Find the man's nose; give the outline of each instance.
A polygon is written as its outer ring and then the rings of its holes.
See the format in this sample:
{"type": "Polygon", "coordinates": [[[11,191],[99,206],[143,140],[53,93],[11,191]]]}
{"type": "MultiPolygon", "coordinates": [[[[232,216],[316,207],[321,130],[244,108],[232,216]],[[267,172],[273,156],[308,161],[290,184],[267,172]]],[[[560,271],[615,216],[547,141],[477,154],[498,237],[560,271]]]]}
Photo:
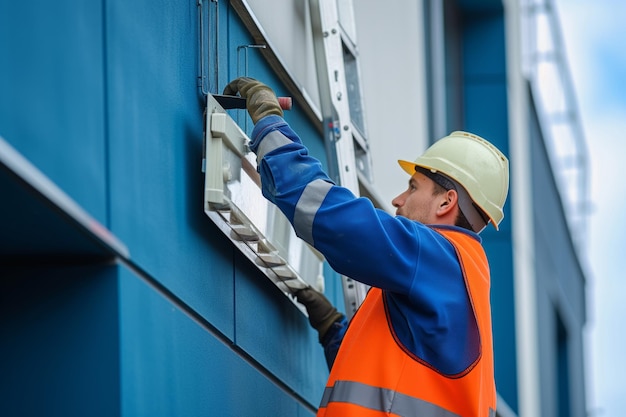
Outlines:
{"type": "Polygon", "coordinates": [[[403,194],[401,194],[397,196],[391,202],[394,207],[398,208],[402,205],[404,200],[402,198],[403,194]]]}

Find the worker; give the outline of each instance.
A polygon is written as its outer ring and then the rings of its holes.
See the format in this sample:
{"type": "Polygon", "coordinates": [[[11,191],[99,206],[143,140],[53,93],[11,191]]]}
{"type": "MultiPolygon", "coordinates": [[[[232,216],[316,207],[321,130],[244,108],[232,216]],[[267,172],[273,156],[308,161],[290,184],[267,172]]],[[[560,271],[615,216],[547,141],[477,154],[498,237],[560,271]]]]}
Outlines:
{"type": "Polygon", "coordinates": [[[332,366],[317,416],[495,416],[496,405],[490,303],[490,271],[479,233],[490,223],[497,229],[503,217],[503,208],[508,192],[508,160],[495,146],[478,136],[464,132],[455,132],[437,141],[414,161],[399,160],[400,167],[410,175],[407,189],[391,201],[396,210],[395,216],[374,207],[369,199],[355,197],[350,190],[335,184],[322,169],[320,162],[310,155],[298,136],[285,121],[275,94],[270,87],[254,79],[243,77],[229,82],[223,94],[239,94],[247,100],[247,111],[255,125],[251,137],[250,148],[257,156],[263,195],[286,215],[298,236],[321,252],[335,271],[372,287],[347,327],[345,316],[338,312],[322,294],[311,289],[298,292],[295,297],[307,307],[311,324],[316,329],[332,366]],[[332,351],[338,345],[336,357],[332,351]]]}

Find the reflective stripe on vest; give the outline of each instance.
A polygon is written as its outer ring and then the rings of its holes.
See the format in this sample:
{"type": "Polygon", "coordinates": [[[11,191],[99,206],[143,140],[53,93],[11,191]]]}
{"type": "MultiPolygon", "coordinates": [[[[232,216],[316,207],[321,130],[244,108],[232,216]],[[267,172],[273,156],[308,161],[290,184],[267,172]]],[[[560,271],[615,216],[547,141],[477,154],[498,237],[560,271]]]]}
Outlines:
{"type": "Polygon", "coordinates": [[[426,416],[449,417],[459,417],[459,415],[451,412],[429,402],[384,388],[372,386],[358,382],[346,381],[336,381],[333,387],[327,387],[324,392],[320,407],[326,407],[331,402],[345,402],[378,411],[395,414],[399,416],[426,416]]]}
{"type": "Polygon", "coordinates": [[[350,323],[334,363],[326,386],[328,390],[318,411],[318,417],[351,417],[355,416],[382,417],[392,415],[425,417],[454,416],[488,417],[495,415],[496,403],[495,382],[493,376],[493,359],[489,289],[489,266],[483,249],[478,241],[463,232],[445,229],[437,230],[452,243],[456,250],[480,333],[481,353],[480,359],[464,373],[451,377],[442,374],[408,353],[396,338],[386,309],[384,292],[379,288],[372,288],[350,323]],[[351,381],[348,389],[342,386],[346,381],[351,381]]]}

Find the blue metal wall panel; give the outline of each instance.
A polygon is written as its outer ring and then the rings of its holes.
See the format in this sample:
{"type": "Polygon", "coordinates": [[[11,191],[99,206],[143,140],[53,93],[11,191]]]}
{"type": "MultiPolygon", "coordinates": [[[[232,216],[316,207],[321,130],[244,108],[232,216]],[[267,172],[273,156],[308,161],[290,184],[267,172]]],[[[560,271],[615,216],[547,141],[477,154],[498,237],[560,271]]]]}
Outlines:
{"type": "Polygon", "coordinates": [[[120,416],[119,369],[118,282],[117,268],[111,264],[73,265],[48,264],[36,266],[17,265],[0,267],[0,370],[0,414],[7,416],[99,416],[120,416]]]}
{"type": "Polygon", "coordinates": [[[110,164],[112,230],[129,248],[133,261],[214,323],[223,332],[233,338],[233,248],[203,212],[204,175],[201,171],[202,151],[203,98],[197,86],[198,66],[197,11],[195,2],[146,1],[130,2],[112,0],[107,3],[107,28],[110,164]]]}
{"type": "Polygon", "coordinates": [[[543,135],[537,127],[536,115],[533,114],[534,127],[532,131],[531,140],[532,159],[535,165],[532,171],[534,212],[542,214],[537,216],[534,233],[535,238],[538,276],[547,277],[540,282],[540,287],[556,297],[557,291],[559,296],[565,299],[577,321],[584,323],[586,319],[585,298],[585,275],[577,256],[577,252],[571,236],[560,192],[552,171],[551,162],[543,135]]]}
{"type": "Polygon", "coordinates": [[[508,126],[508,110],[506,88],[506,81],[504,76],[496,82],[484,82],[473,79],[469,79],[465,80],[464,91],[465,102],[464,103],[464,109],[466,124],[466,128],[470,131],[484,137],[493,143],[508,157],[509,153],[508,139],[509,135],[508,126]]]}
{"type": "Polygon", "coordinates": [[[505,45],[504,18],[502,14],[475,15],[470,19],[466,19],[466,23],[463,29],[463,88],[465,124],[467,129],[487,138],[497,146],[508,157],[508,139],[509,135],[508,116],[508,105],[505,45]]]}
{"type": "Polygon", "coordinates": [[[485,237],[484,246],[488,255],[491,272],[491,288],[492,322],[494,342],[495,376],[498,393],[502,396],[510,407],[517,410],[517,370],[515,308],[515,292],[513,276],[513,265],[511,260],[512,246],[511,236],[506,234],[500,237],[485,237]]]}
{"type": "MultiPolygon", "coordinates": [[[[216,414],[223,415],[314,415],[328,372],[316,335],[303,315],[242,256],[203,212],[202,119],[204,99],[197,86],[198,66],[197,2],[107,0],[97,6],[68,1],[1,4],[0,9],[0,88],[0,133],[93,216],[108,226],[129,250],[132,266],[151,286],[124,267],[118,295],[116,267],[113,274],[114,286],[79,301],[73,298],[63,309],[65,318],[97,317],[94,307],[111,321],[94,320],[95,328],[73,327],[76,338],[88,337],[81,356],[46,355],[77,374],[76,379],[62,379],[57,392],[66,393],[80,385],[88,402],[96,389],[104,395],[88,405],[92,407],[108,401],[100,410],[107,415],[119,414],[120,394],[124,415],[216,414]],[[91,386],[84,381],[87,373],[103,376],[98,384],[91,386]],[[97,329],[109,335],[104,343],[91,334],[97,329]],[[118,296],[123,300],[117,315],[118,296]],[[116,333],[119,318],[121,337],[116,333]]],[[[252,41],[231,7],[209,2],[210,13],[220,12],[219,38],[209,49],[211,65],[211,92],[218,92],[243,70],[271,85],[279,95],[288,95],[261,55],[250,50],[243,62],[240,47],[252,41]]],[[[316,127],[296,108],[285,116],[316,157],[326,164],[325,147],[316,127]]],[[[15,366],[11,371],[46,382],[59,377],[57,368],[26,369],[15,366]]],[[[59,410],[70,416],[79,403],[63,395],[55,397],[59,410]]],[[[335,273],[327,295],[342,307],[340,282],[335,273]]],[[[50,321],[45,320],[22,329],[29,337],[39,337],[50,321]]],[[[86,273],[87,282],[98,281],[99,269],[86,273]]],[[[244,111],[232,112],[251,130],[244,111]]],[[[50,253],[41,255],[59,263],[69,262],[50,253]]],[[[31,342],[19,339],[13,347],[18,351],[31,342]]],[[[44,226],[42,233],[54,233],[57,224],[44,226]]],[[[69,237],[55,233],[61,247],[69,237]]]]}
{"type": "MultiPolygon", "coordinates": [[[[503,10],[497,10],[487,13],[475,13],[475,10],[468,10],[463,17],[463,80],[464,116],[465,128],[488,139],[508,156],[509,145],[508,104],[506,76],[505,31],[503,10]]],[[[498,232],[490,229],[481,234],[490,265],[492,279],[491,284],[492,313],[494,344],[496,386],[499,393],[513,410],[518,410],[517,391],[517,373],[513,261],[513,257],[510,212],[511,202],[514,197],[512,191],[505,206],[505,217],[498,232]]]]}
{"type": "Polygon", "coordinates": [[[106,200],[105,95],[103,56],[103,26],[102,3],[76,0],[63,0],[55,1],[35,0],[26,2],[0,1],[0,134],[64,190],[100,222],[107,223],[106,200]]]}
{"type": "Polygon", "coordinates": [[[238,417],[243,416],[287,416],[312,414],[311,410],[298,404],[291,395],[242,358],[231,346],[218,338],[176,306],[164,298],[131,272],[126,270],[121,273],[120,290],[122,406],[122,416],[173,416],[213,415],[238,417]]]}
{"type": "MultiPolygon", "coordinates": [[[[276,290],[274,286],[239,253],[203,213],[203,175],[201,171],[203,101],[197,86],[198,64],[197,16],[196,1],[181,4],[145,2],[133,3],[112,0],[107,7],[108,70],[111,159],[111,206],[113,231],[129,246],[133,262],[166,287],[250,356],[310,403],[317,404],[321,396],[327,371],[322,352],[304,316],[276,290]]],[[[208,54],[219,56],[219,86],[210,86],[219,93],[229,79],[246,74],[262,80],[273,87],[279,95],[287,95],[256,49],[247,51],[245,60],[242,46],[253,42],[235,15],[228,7],[220,6],[218,51],[211,49],[208,54]]],[[[313,154],[324,159],[324,146],[314,128],[296,110],[285,115],[311,147],[313,154]]],[[[252,127],[244,111],[230,111],[231,115],[250,133],[252,127]]],[[[242,379],[255,380],[255,370],[250,368],[242,379]]],[[[251,389],[246,395],[258,399],[263,393],[251,389]]],[[[206,356],[213,356],[213,351],[205,350],[206,356]]]]}
{"type": "Polygon", "coordinates": [[[236,276],[236,344],[257,360],[278,378],[282,380],[296,392],[300,393],[312,406],[316,407],[321,399],[328,374],[328,370],[317,334],[310,326],[307,318],[268,280],[261,280],[255,277],[255,272],[241,255],[236,276]]]}
{"type": "Polygon", "coordinates": [[[570,365],[584,363],[583,343],[581,333],[586,320],[585,301],[585,276],[578,259],[576,250],[572,242],[557,184],[551,170],[551,164],[542,132],[535,112],[531,112],[531,148],[533,164],[532,176],[533,202],[533,211],[538,214],[534,225],[537,302],[538,313],[541,319],[538,323],[539,364],[540,378],[543,383],[541,393],[541,407],[542,415],[550,416],[569,415],[579,417],[585,416],[585,367],[570,365]],[[563,380],[563,375],[569,375],[568,380],[563,380]]]}
{"type": "Polygon", "coordinates": [[[464,16],[463,37],[464,48],[463,61],[464,78],[474,78],[489,82],[491,78],[495,78],[494,82],[505,82],[506,72],[505,46],[506,48],[505,25],[503,10],[489,13],[471,12],[464,16]]]}

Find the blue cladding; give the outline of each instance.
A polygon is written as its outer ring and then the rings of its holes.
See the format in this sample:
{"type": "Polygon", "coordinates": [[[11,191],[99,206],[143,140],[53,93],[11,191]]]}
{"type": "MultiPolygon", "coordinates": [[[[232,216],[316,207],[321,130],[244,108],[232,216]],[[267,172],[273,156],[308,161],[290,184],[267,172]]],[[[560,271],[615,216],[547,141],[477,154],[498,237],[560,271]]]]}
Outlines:
{"type": "Polygon", "coordinates": [[[466,120],[466,128],[470,131],[475,133],[487,139],[495,145],[509,158],[508,131],[508,107],[505,80],[502,79],[498,82],[467,82],[464,87],[465,99],[464,109],[466,120]]]}
{"type": "Polygon", "coordinates": [[[117,268],[111,265],[98,264],[85,266],[0,266],[0,333],[2,340],[0,344],[0,414],[8,416],[116,416],[120,415],[119,376],[120,378],[117,268]]]}
{"type": "Polygon", "coordinates": [[[106,178],[103,174],[106,168],[103,43],[103,19],[101,3],[76,0],[47,1],[35,0],[24,2],[0,1],[0,134],[100,222],[106,224],[106,178]]]}
{"type": "Polygon", "coordinates": [[[168,416],[209,415],[229,416],[276,415],[292,416],[297,414],[298,405],[289,394],[253,367],[254,363],[244,360],[232,346],[215,337],[200,323],[194,320],[169,300],[156,293],[145,283],[128,271],[123,271],[120,287],[121,345],[122,379],[122,415],[168,416]]]}
{"type": "MultiPolygon", "coordinates": [[[[0,413],[36,415],[128,415],[313,416],[329,372],[315,334],[304,315],[243,256],[203,212],[204,175],[201,170],[204,98],[198,87],[198,28],[197,1],[108,1],[94,3],[66,0],[51,2],[39,1],[1,3],[0,16],[0,135],[129,248],[130,256],[123,264],[60,211],[29,195],[30,189],[10,175],[0,176],[0,191],[12,197],[0,213],[0,298],[16,285],[21,291],[14,304],[0,303],[2,385],[0,413]]],[[[221,92],[227,81],[241,74],[237,47],[253,42],[234,12],[222,2],[203,2],[210,23],[219,9],[219,44],[209,43],[207,82],[211,92],[221,92]]],[[[317,158],[326,161],[324,145],[314,125],[296,108],[285,115],[317,158]]],[[[279,95],[289,95],[258,51],[248,51],[248,74],[269,83],[279,95]]],[[[328,298],[340,299],[341,287],[329,284],[328,298]]],[[[230,112],[245,124],[245,112],[230,112]]],[[[215,39],[215,27],[209,25],[210,40],[215,39]]]]}
{"type": "Polygon", "coordinates": [[[299,392],[302,392],[309,403],[317,405],[321,399],[328,374],[327,367],[317,333],[310,327],[307,317],[297,311],[297,307],[283,296],[276,287],[267,280],[254,279],[255,271],[242,257],[237,263],[236,278],[236,344],[261,363],[272,373],[299,392]]]}
{"type": "Polygon", "coordinates": [[[111,252],[103,253],[103,246],[87,232],[82,229],[77,229],[61,210],[53,208],[51,202],[39,192],[21,182],[16,181],[12,171],[1,167],[0,172],[0,189],[3,196],[10,196],[10,199],[4,200],[4,204],[0,204],[0,219],[10,219],[0,223],[0,265],[4,262],[16,262],[18,258],[27,259],[32,261],[31,257],[58,258],[64,258],[71,259],[76,262],[82,259],[105,259],[111,252]],[[59,241],[59,236],[63,236],[63,240],[59,241]]]}
{"type": "Polygon", "coordinates": [[[494,13],[469,13],[464,19],[463,35],[464,49],[463,62],[464,78],[471,79],[501,82],[505,82],[506,72],[505,40],[506,42],[504,15],[502,11],[494,13]]]}
{"type": "MultiPolygon", "coordinates": [[[[507,94],[504,16],[502,10],[495,9],[488,13],[482,13],[481,5],[473,4],[463,16],[463,108],[465,128],[491,141],[509,158],[509,150],[508,99],[507,94]]],[[[505,217],[498,232],[490,228],[481,234],[489,260],[492,278],[491,289],[496,384],[498,392],[513,410],[518,410],[516,346],[512,235],[510,210],[514,196],[511,191],[505,206],[505,217]]]]}
{"type": "Polygon", "coordinates": [[[502,230],[503,236],[483,235],[485,249],[488,255],[491,271],[491,287],[492,321],[494,336],[494,349],[496,384],[498,392],[512,409],[517,409],[517,382],[516,341],[515,312],[515,301],[513,274],[513,267],[511,259],[512,243],[510,234],[502,230]]]}
{"type": "Polygon", "coordinates": [[[137,2],[107,1],[107,61],[111,202],[111,227],[115,234],[129,246],[134,261],[209,319],[226,334],[233,338],[233,248],[203,212],[202,133],[203,98],[197,87],[197,18],[195,2],[144,1],[137,2]]]}
{"type": "Polygon", "coordinates": [[[500,0],[457,0],[460,8],[466,11],[485,13],[489,12],[494,13],[502,13],[503,9],[503,2],[500,0]]]}
{"type": "Polygon", "coordinates": [[[551,162],[540,126],[537,113],[531,111],[531,155],[534,165],[532,172],[533,208],[536,213],[540,213],[534,225],[535,265],[537,273],[537,308],[542,319],[539,328],[538,348],[539,378],[546,382],[542,395],[542,410],[544,415],[551,413],[560,416],[585,414],[581,411],[586,409],[585,396],[580,394],[585,392],[585,376],[584,367],[577,365],[584,362],[583,338],[580,336],[586,320],[585,290],[586,282],[584,269],[577,254],[564,211],[557,183],[551,171],[551,162]]]}

